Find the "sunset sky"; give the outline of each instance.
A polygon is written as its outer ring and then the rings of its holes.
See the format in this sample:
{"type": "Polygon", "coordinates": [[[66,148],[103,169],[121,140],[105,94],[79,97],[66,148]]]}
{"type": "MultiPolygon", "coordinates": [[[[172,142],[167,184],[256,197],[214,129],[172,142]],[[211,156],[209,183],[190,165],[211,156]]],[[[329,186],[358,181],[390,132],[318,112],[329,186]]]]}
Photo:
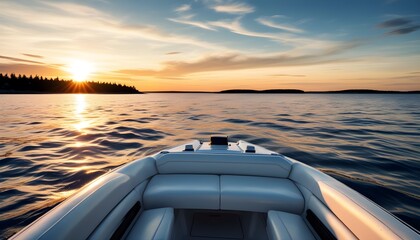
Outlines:
{"type": "Polygon", "coordinates": [[[386,90],[420,90],[420,0],[262,0],[256,1],[222,0],[194,0],[190,1],[156,0],[151,1],[125,0],[56,1],[0,0],[0,72],[66,78],[78,78],[96,81],[114,82],[136,86],[140,91],[167,90],[194,90],[213,91],[236,88],[262,89],[277,88],[295,88],[305,90],[373,89],[386,90]]]}

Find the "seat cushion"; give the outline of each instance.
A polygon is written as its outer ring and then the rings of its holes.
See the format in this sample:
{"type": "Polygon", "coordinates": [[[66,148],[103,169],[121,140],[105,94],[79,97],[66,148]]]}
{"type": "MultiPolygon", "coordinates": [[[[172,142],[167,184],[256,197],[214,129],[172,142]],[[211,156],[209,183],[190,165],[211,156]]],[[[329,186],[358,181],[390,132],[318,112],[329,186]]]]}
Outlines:
{"type": "Polygon", "coordinates": [[[158,208],[144,211],[140,216],[133,226],[126,239],[129,240],[156,240],[171,239],[174,222],[174,208],[158,208]]]}
{"type": "Polygon", "coordinates": [[[187,153],[179,153],[164,154],[157,156],[156,161],[158,172],[162,174],[178,174],[182,173],[191,174],[214,174],[237,175],[246,175],[272,177],[287,178],[291,170],[291,161],[280,155],[245,154],[218,154],[187,153]]]}
{"type": "Polygon", "coordinates": [[[270,210],[268,213],[267,222],[267,233],[270,240],[284,240],[303,239],[308,240],[315,239],[314,235],[313,235],[300,215],[293,214],[284,212],[270,210]]]}
{"type": "Polygon", "coordinates": [[[204,175],[182,174],[169,174],[167,175],[157,175],[152,178],[144,193],[143,198],[144,206],[146,209],[166,207],[170,207],[182,209],[219,209],[219,196],[220,198],[219,176],[215,175],[204,175]]]}
{"type": "Polygon", "coordinates": [[[304,205],[304,200],[302,195],[294,183],[287,179],[263,177],[241,176],[222,175],[220,178],[221,190],[221,209],[226,210],[254,211],[259,212],[266,212],[269,210],[275,210],[299,214],[303,213],[304,205]]]}

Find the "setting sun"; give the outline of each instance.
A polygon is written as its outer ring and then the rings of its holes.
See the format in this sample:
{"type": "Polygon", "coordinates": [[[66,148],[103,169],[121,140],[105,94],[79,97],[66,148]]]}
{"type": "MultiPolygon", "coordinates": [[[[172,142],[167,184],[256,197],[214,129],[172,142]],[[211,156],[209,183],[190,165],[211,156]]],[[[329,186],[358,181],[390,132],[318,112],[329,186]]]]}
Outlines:
{"type": "Polygon", "coordinates": [[[93,72],[93,65],[88,62],[80,60],[75,60],[71,62],[68,67],[68,72],[72,74],[73,81],[74,80],[80,82],[86,81],[91,73],[93,72]]]}

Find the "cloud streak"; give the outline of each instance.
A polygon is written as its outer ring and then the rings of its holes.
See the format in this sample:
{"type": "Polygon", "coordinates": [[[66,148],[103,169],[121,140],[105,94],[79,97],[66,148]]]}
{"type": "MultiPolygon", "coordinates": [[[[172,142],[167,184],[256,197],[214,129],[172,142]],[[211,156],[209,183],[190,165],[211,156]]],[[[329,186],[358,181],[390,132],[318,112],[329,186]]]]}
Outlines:
{"type": "Polygon", "coordinates": [[[226,20],[209,22],[209,24],[215,27],[227,29],[233,33],[245,36],[252,37],[268,39],[272,41],[296,48],[299,48],[300,50],[317,49],[315,50],[329,48],[335,45],[336,43],[332,41],[325,40],[319,39],[313,37],[309,38],[302,36],[298,36],[293,33],[289,33],[257,32],[249,30],[242,25],[239,17],[234,20],[226,20]]]}
{"type": "Polygon", "coordinates": [[[125,23],[111,15],[88,6],[73,3],[47,2],[42,1],[37,8],[29,8],[21,4],[14,2],[0,2],[0,8],[9,10],[0,12],[0,17],[4,17],[20,23],[20,25],[26,25],[25,29],[39,29],[48,30],[53,29],[57,31],[56,35],[58,39],[68,40],[80,35],[85,36],[89,35],[96,36],[100,34],[112,39],[119,37],[137,39],[142,39],[167,43],[185,45],[192,45],[209,49],[224,49],[221,46],[194,38],[189,36],[180,35],[171,33],[150,25],[133,23],[125,23]]]}
{"type": "Polygon", "coordinates": [[[267,76],[276,77],[306,77],[306,75],[294,74],[271,74],[273,75],[269,75],[267,76]]]}
{"type": "Polygon", "coordinates": [[[52,66],[44,65],[21,64],[20,63],[16,64],[15,63],[11,64],[4,64],[0,63],[0,72],[5,73],[10,73],[8,74],[14,73],[18,74],[33,75],[46,76],[48,77],[65,76],[69,74],[58,68],[52,66]]]}
{"type": "Polygon", "coordinates": [[[204,22],[195,21],[184,18],[177,19],[171,18],[169,18],[167,19],[173,22],[182,24],[189,25],[200,28],[207,30],[215,31],[215,29],[208,24],[204,22]]]}
{"type": "Polygon", "coordinates": [[[322,64],[334,62],[347,61],[333,56],[360,45],[356,42],[350,42],[321,52],[317,54],[299,55],[295,55],[279,54],[263,56],[250,56],[238,54],[232,54],[216,56],[209,56],[193,62],[177,61],[170,61],[163,64],[164,67],[160,70],[142,69],[125,69],[117,71],[119,73],[138,76],[172,77],[182,76],[194,73],[219,71],[252,69],[276,67],[297,66],[304,66],[322,64]]]}
{"type": "Polygon", "coordinates": [[[396,29],[387,33],[390,35],[400,35],[407,34],[417,31],[419,28],[420,30],[420,25],[416,25],[414,26],[405,27],[397,29],[396,29]]]}
{"type": "Polygon", "coordinates": [[[303,30],[289,25],[276,23],[266,18],[257,18],[256,21],[263,25],[273,28],[278,29],[289,32],[296,33],[302,33],[305,31],[303,30]]]}
{"type": "Polygon", "coordinates": [[[240,15],[254,12],[254,7],[251,6],[247,4],[239,2],[233,2],[229,3],[217,3],[210,6],[210,8],[217,12],[221,13],[225,13],[237,15],[240,15]]]}
{"type": "Polygon", "coordinates": [[[391,19],[378,24],[378,27],[387,29],[389,28],[394,29],[388,32],[387,31],[387,35],[402,35],[411,33],[416,31],[420,28],[420,24],[415,24],[411,19],[399,17],[397,18],[391,19]]]}
{"type": "Polygon", "coordinates": [[[191,10],[191,5],[187,4],[184,4],[180,6],[175,9],[175,12],[181,13],[184,12],[191,10]]]}
{"type": "Polygon", "coordinates": [[[41,59],[45,57],[42,56],[33,54],[23,53],[22,54],[22,55],[30,57],[35,58],[41,59]]]}
{"type": "Polygon", "coordinates": [[[4,56],[0,55],[0,59],[3,59],[16,62],[32,63],[35,64],[44,64],[44,63],[37,61],[23,59],[19,58],[4,56]]]}
{"type": "Polygon", "coordinates": [[[411,23],[412,21],[412,20],[404,18],[393,18],[395,19],[388,20],[383,22],[378,25],[379,27],[384,28],[395,27],[404,26],[411,23]]]}

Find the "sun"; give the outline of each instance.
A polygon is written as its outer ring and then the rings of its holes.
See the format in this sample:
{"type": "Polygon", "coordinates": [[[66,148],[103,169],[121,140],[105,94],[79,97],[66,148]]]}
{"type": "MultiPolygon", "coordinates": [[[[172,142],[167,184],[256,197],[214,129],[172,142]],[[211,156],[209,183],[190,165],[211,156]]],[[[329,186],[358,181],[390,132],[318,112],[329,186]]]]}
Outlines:
{"type": "Polygon", "coordinates": [[[82,82],[87,80],[92,72],[93,72],[93,68],[92,64],[86,61],[80,60],[73,60],[68,66],[68,71],[71,75],[72,73],[72,79],[79,82],[82,82]]]}

